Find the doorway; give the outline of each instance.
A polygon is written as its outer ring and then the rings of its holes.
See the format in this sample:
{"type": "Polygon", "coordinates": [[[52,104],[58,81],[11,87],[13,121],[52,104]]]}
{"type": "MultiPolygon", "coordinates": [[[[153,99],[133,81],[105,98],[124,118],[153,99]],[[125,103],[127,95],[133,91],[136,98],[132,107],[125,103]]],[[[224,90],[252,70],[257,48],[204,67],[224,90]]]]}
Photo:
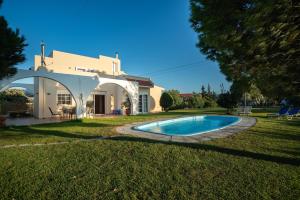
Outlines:
{"type": "Polygon", "coordinates": [[[95,95],[95,114],[105,114],[105,95],[95,95]]]}

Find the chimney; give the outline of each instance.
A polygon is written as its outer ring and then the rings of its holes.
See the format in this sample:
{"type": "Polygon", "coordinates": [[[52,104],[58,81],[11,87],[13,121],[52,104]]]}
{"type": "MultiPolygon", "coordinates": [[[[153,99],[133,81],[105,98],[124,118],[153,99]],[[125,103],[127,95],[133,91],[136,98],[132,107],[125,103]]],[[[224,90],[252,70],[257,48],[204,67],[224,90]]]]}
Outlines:
{"type": "Polygon", "coordinates": [[[115,58],[118,59],[118,52],[115,53],[115,58]]]}
{"type": "Polygon", "coordinates": [[[45,43],[42,41],[40,45],[41,45],[41,66],[44,67],[45,67],[46,63],[45,65],[45,43]]]}

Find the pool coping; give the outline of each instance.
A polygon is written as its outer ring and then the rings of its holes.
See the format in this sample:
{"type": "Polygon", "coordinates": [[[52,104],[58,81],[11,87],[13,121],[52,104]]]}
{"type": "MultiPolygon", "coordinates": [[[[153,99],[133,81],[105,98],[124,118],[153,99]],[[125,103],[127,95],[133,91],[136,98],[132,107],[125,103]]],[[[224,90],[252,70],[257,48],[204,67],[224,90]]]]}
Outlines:
{"type": "MultiPolygon", "coordinates": [[[[124,125],[116,128],[116,131],[121,134],[125,135],[129,135],[137,137],[156,140],[163,141],[181,142],[190,143],[197,143],[203,141],[207,141],[220,138],[224,138],[242,131],[248,129],[256,124],[256,118],[251,117],[239,116],[237,116],[241,118],[238,122],[226,127],[212,131],[196,135],[184,136],[173,136],[142,131],[134,129],[134,127],[145,124],[158,121],[173,119],[176,119],[174,118],[165,118],[152,120],[141,122],[137,122],[129,124],[124,125]]],[[[189,116],[180,116],[183,117],[191,117],[189,116]]],[[[222,116],[227,116],[225,115],[219,115],[222,116]]]]}

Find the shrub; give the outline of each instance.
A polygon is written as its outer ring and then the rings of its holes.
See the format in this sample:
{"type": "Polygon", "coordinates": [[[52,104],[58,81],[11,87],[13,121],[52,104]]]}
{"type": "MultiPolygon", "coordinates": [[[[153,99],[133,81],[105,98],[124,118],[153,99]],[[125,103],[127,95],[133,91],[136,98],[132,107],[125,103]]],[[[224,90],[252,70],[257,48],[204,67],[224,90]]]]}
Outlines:
{"type": "Polygon", "coordinates": [[[203,105],[204,108],[217,107],[218,106],[217,102],[213,99],[209,97],[205,97],[207,98],[204,98],[204,107],[203,105]]]}
{"type": "Polygon", "coordinates": [[[168,93],[172,96],[173,100],[173,104],[169,109],[169,110],[173,110],[182,108],[182,106],[183,100],[181,96],[180,98],[180,92],[177,90],[171,89],[173,90],[165,91],[168,93]]]}
{"type": "Polygon", "coordinates": [[[162,94],[160,100],[160,106],[162,107],[164,111],[168,112],[169,108],[173,105],[174,101],[172,97],[169,93],[165,92],[163,93],[162,94]]]}
{"type": "Polygon", "coordinates": [[[17,89],[10,89],[6,90],[0,93],[0,100],[3,101],[18,103],[27,103],[28,101],[28,99],[25,94],[24,91],[17,89]]]}
{"type": "Polygon", "coordinates": [[[192,97],[188,99],[188,107],[191,108],[203,108],[204,104],[204,100],[201,95],[195,94],[194,93],[192,97]]]}
{"type": "Polygon", "coordinates": [[[9,89],[2,92],[0,92],[0,114],[5,114],[9,111],[18,110],[26,110],[28,107],[27,103],[29,103],[29,99],[25,94],[23,90],[15,89],[9,89]]]}
{"type": "Polygon", "coordinates": [[[235,97],[231,92],[228,92],[220,94],[217,102],[221,107],[226,108],[227,108],[227,112],[230,113],[231,113],[233,109],[237,104],[237,102],[235,97]]]}

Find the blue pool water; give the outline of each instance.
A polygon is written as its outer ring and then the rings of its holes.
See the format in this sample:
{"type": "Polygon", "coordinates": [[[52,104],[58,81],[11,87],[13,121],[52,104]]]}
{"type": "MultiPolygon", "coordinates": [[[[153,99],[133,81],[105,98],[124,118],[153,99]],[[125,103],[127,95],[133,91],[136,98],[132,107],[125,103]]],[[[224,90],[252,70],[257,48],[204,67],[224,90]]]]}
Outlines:
{"type": "Polygon", "coordinates": [[[189,136],[199,134],[223,128],[238,122],[240,119],[239,117],[231,116],[217,116],[206,115],[202,116],[196,116],[180,118],[169,120],[154,122],[134,127],[134,129],[142,131],[168,135],[181,136],[189,136]]]}

